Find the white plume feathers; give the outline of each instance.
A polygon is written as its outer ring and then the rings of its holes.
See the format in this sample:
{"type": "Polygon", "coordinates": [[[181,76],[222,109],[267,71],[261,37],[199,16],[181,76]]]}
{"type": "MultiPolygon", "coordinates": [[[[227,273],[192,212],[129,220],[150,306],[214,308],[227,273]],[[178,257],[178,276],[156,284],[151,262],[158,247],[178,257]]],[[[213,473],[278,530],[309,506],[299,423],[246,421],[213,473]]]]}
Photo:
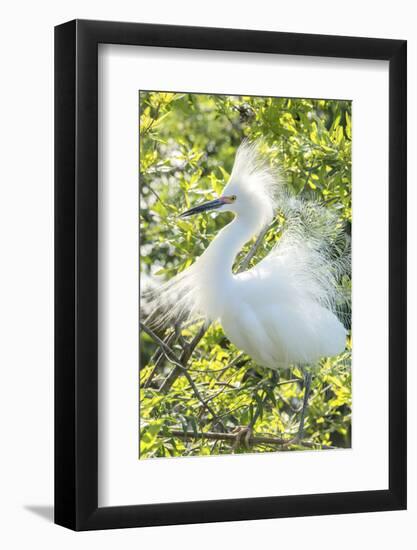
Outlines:
{"type": "Polygon", "coordinates": [[[246,138],[238,148],[229,182],[226,185],[223,192],[224,195],[237,195],[240,200],[242,196],[250,200],[252,213],[256,213],[259,221],[259,225],[263,226],[273,220],[280,195],[284,188],[282,177],[278,169],[272,169],[266,157],[259,153],[262,143],[261,139],[251,143],[246,138]]]}

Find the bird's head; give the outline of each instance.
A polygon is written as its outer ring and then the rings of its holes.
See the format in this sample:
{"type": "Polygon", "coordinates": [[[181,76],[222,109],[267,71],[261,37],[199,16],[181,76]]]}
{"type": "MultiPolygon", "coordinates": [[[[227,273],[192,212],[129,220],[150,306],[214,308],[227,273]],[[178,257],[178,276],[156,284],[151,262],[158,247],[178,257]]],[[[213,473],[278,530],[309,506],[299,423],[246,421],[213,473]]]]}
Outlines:
{"type": "Polygon", "coordinates": [[[187,217],[208,211],[233,212],[237,217],[255,221],[261,226],[268,224],[273,218],[276,205],[276,192],[279,181],[260,154],[257,143],[249,143],[245,140],[237,151],[233,168],[230,178],[223,191],[222,195],[215,199],[196,206],[182,213],[180,217],[187,217]]]}

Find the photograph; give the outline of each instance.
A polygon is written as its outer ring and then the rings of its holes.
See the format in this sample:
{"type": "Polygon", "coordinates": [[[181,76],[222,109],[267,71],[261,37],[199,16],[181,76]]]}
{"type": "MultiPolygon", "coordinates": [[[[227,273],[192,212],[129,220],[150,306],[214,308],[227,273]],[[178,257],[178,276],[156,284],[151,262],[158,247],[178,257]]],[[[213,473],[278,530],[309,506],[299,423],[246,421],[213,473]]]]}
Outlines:
{"type": "Polygon", "coordinates": [[[139,180],[140,304],[139,459],[350,448],[352,435],[351,310],[351,185],[352,101],[346,100],[276,97],[264,97],[139,90],[139,180]]]}

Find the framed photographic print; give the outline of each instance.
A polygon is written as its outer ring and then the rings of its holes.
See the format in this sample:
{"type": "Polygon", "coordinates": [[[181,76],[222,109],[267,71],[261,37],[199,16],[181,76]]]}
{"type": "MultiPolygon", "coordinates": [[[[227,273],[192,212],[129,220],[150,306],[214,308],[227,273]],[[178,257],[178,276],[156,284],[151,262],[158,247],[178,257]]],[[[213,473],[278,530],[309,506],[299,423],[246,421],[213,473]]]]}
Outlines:
{"type": "Polygon", "coordinates": [[[83,530],[405,509],[406,503],[406,41],[77,20],[55,27],[56,340],[55,383],[55,522],[72,529],[83,530]]]}

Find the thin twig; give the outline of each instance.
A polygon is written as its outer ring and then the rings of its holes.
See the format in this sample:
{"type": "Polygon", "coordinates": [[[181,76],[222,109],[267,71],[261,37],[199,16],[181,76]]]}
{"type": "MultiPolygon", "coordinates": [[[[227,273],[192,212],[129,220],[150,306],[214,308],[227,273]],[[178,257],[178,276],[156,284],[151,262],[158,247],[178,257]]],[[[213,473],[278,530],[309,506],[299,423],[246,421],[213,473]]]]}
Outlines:
{"type": "Polygon", "coordinates": [[[167,356],[167,358],[175,364],[180,364],[180,360],[177,357],[175,353],[167,343],[163,341],[146,325],[142,322],[140,322],[140,326],[143,331],[147,334],[160,346],[162,350],[167,356]]]}
{"type": "MultiPolygon", "coordinates": [[[[156,353],[155,351],[154,358],[150,360],[155,364],[144,384],[143,387],[146,388],[152,387],[151,386],[153,379],[164,363],[164,359],[166,359],[166,355],[159,346],[156,353]]],[[[166,344],[170,346],[175,340],[176,335],[176,331],[170,333],[166,339],[166,344]]]]}
{"type": "Polygon", "coordinates": [[[185,370],[184,374],[193,390],[197,398],[201,403],[204,408],[211,414],[214,421],[218,424],[224,429],[225,429],[223,422],[218,417],[216,413],[208,403],[209,400],[205,400],[199,391],[190,374],[185,370]]]}
{"type": "Polygon", "coordinates": [[[239,265],[238,274],[246,270],[257,251],[262,241],[269,229],[269,225],[260,232],[251,248],[248,252],[245,257],[242,261],[240,267],[239,265]]]}
{"type": "Polygon", "coordinates": [[[181,373],[184,372],[187,367],[188,360],[189,360],[195,348],[203,336],[207,329],[206,325],[203,324],[199,331],[190,343],[185,346],[181,355],[180,359],[175,362],[175,366],[174,368],[167,377],[161,386],[159,390],[163,393],[167,393],[181,373]]]}
{"type": "Polygon", "coordinates": [[[150,191],[161,204],[167,209],[168,209],[167,205],[165,203],[161,198],[157,192],[153,189],[151,185],[147,185],[147,186],[150,191]]]}

